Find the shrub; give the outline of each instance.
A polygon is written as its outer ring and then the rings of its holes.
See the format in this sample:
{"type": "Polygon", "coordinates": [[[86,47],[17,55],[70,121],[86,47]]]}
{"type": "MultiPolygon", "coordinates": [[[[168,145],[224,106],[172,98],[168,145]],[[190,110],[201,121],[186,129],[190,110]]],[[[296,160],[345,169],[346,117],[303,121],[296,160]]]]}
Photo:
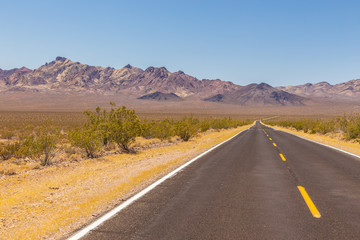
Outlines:
{"type": "Polygon", "coordinates": [[[153,125],[157,124],[155,123],[157,122],[153,122],[143,121],[142,124],[141,129],[142,127],[142,132],[141,136],[145,138],[146,139],[150,139],[154,137],[153,130],[153,125]]]}
{"type": "Polygon", "coordinates": [[[172,137],[175,136],[174,122],[173,121],[168,119],[163,119],[165,120],[155,122],[152,126],[151,133],[152,131],[152,137],[157,138],[161,140],[168,140],[172,137]]]}
{"type": "Polygon", "coordinates": [[[211,121],[207,119],[203,120],[200,122],[200,130],[201,132],[205,132],[210,129],[210,128],[212,125],[211,121]]]}
{"type": "Polygon", "coordinates": [[[124,106],[121,108],[112,109],[109,114],[109,139],[117,144],[119,147],[128,152],[130,152],[129,145],[134,142],[136,137],[141,135],[142,131],[142,125],[134,110],[128,109],[124,106]]]}
{"type": "Polygon", "coordinates": [[[101,148],[103,144],[102,137],[102,135],[100,131],[92,128],[84,128],[80,129],[77,129],[70,132],[69,137],[70,142],[72,146],[75,146],[85,150],[86,154],[88,158],[95,158],[97,153],[101,148]]]}
{"type": "Polygon", "coordinates": [[[322,134],[326,134],[332,132],[338,132],[342,133],[344,138],[347,140],[357,139],[360,138],[360,115],[345,115],[334,118],[332,119],[306,119],[290,120],[270,121],[265,123],[272,125],[277,125],[285,127],[292,127],[299,131],[302,130],[311,134],[318,133],[322,134]]]}
{"type": "Polygon", "coordinates": [[[9,143],[5,145],[1,145],[0,148],[0,156],[3,160],[7,160],[11,158],[17,156],[18,153],[20,148],[20,143],[16,142],[14,143],[9,143]]]}
{"type": "Polygon", "coordinates": [[[184,117],[180,122],[179,120],[176,124],[175,130],[176,128],[176,135],[180,137],[183,141],[187,141],[191,138],[195,136],[197,134],[198,126],[199,121],[191,116],[189,117],[184,117]]]}
{"type": "Polygon", "coordinates": [[[21,151],[22,155],[23,155],[40,159],[42,165],[49,165],[51,161],[55,155],[56,149],[56,145],[58,141],[58,133],[56,130],[49,128],[41,128],[31,135],[25,138],[22,143],[21,151]]]}
{"type": "Polygon", "coordinates": [[[86,128],[90,129],[90,128],[94,130],[94,131],[98,131],[98,134],[100,134],[102,139],[103,145],[107,145],[110,141],[110,136],[111,132],[109,124],[109,114],[104,108],[103,111],[100,107],[96,107],[95,112],[88,110],[84,112],[84,115],[87,116],[87,122],[85,125],[86,128]]]}

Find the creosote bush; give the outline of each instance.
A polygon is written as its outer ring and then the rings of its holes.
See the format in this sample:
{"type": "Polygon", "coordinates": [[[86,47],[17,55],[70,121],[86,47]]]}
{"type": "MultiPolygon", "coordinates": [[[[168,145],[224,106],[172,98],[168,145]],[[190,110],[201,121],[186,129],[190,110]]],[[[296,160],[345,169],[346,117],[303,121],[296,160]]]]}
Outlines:
{"type": "Polygon", "coordinates": [[[180,138],[184,141],[188,141],[199,133],[208,131],[210,129],[218,130],[236,127],[250,123],[250,121],[240,121],[229,118],[217,119],[219,118],[210,118],[200,120],[192,116],[184,117],[179,120],[169,119],[165,119],[153,121],[141,121],[138,117],[133,109],[128,109],[124,106],[118,107],[111,102],[111,108],[107,110],[97,107],[94,111],[88,110],[84,112],[82,117],[78,114],[69,114],[49,113],[50,118],[45,115],[38,113],[15,113],[7,118],[0,118],[0,134],[2,139],[6,139],[0,145],[0,158],[4,161],[13,157],[18,158],[29,158],[35,160],[40,160],[42,165],[50,165],[57,151],[64,152],[69,156],[74,155],[79,147],[83,150],[88,158],[94,158],[99,156],[102,152],[119,149],[123,152],[132,152],[131,146],[135,141],[136,137],[141,136],[148,139],[156,138],[162,141],[168,141],[176,136],[180,138]],[[74,124],[70,116],[76,117],[74,124]]]}
{"type": "Polygon", "coordinates": [[[20,143],[19,142],[16,142],[12,143],[8,143],[0,146],[0,156],[2,159],[3,160],[7,160],[11,158],[19,155],[20,145],[20,143]]]}
{"type": "Polygon", "coordinates": [[[181,120],[176,123],[175,126],[176,135],[180,137],[183,141],[188,141],[188,140],[196,135],[198,130],[199,121],[198,119],[194,119],[191,115],[190,117],[185,117],[181,120]]]}
{"type": "Polygon", "coordinates": [[[128,109],[124,106],[123,107],[114,109],[113,107],[109,113],[108,123],[109,129],[109,138],[112,142],[116,143],[119,147],[128,152],[130,151],[129,146],[135,142],[135,138],[141,135],[142,131],[142,125],[134,110],[128,109]]]}
{"type": "Polygon", "coordinates": [[[183,141],[187,141],[198,134],[198,132],[205,132],[210,129],[218,130],[232,128],[252,123],[250,120],[242,121],[238,120],[234,120],[230,118],[226,118],[218,119],[219,118],[209,119],[211,118],[200,120],[191,116],[189,117],[185,117],[180,120],[166,119],[157,121],[147,122],[143,122],[143,132],[142,136],[146,138],[158,138],[162,140],[167,140],[175,136],[179,136],[183,141]]]}
{"type": "Polygon", "coordinates": [[[56,145],[59,139],[59,133],[57,130],[50,127],[42,127],[37,130],[30,135],[24,138],[21,143],[20,153],[24,156],[32,157],[33,158],[40,159],[42,165],[49,165],[55,154],[56,149],[56,145]]]}
{"type": "Polygon", "coordinates": [[[86,156],[89,158],[94,158],[96,157],[98,152],[103,145],[103,136],[99,130],[84,127],[84,128],[74,130],[70,132],[69,137],[70,143],[74,146],[78,147],[86,151],[86,156]]]}
{"type": "Polygon", "coordinates": [[[348,115],[344,114],[343,116],[339,116],[335,118],[329,119],[308,119],[286,120],[278,120],[266,121],[264,122],[270,125],[276,125],[284,127],[290,127],[294,128],[299,131],[303,131],[307,133],[313,134],[317,133],[324,134],[335,132],[342,133],[344,139],[349,140],[360,140],[360,114],[356,114],[348,115]]]}

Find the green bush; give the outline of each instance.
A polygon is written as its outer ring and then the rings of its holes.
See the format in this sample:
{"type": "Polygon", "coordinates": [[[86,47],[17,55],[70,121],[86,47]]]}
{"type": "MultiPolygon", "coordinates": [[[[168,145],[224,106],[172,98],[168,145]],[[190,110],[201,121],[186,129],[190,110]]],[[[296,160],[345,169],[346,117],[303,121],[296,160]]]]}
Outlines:
{"type": "Polygon", "coordinates": [[[84,128],[71,131],[69,135],[69,140],[72,146],[75,146],[85,150],[87,157],[91,158],[95,158],[96,157],[98,152],[101,148],[103,145],[103,136],[99,130],[97,130],[90,128],[85,128],[84,126],[84,128]]]}
{"type": "Polygon", "coordinates": [[[164,120],[152,122],[152,123],[147,124],[147,127],[145,128],[146,134],[148,137],[149,138],[157,138],[161,140],[168,140],[172,137],[175,136],[174,121],[169,119],[164,119],[164,120]]]}
{"type": "Polygon", "coordinates": [[[266,121],[265,123],[273,126],[276,125],[284,127],[290,127],[294,128],[299,131],[302,130],[311,134],[317,133],[324,134],[334,132],[339,132],[343,134],[344,139],[349,140],[356,139],[360,139],[360,115],[358,114],[348,115],[344,114],[343,116],[339,116],[335,118],[327,119],[304,119],[290,120],[266,121]]]}
{"type": "Polygon", "coordinates": [[[120,108],[115,108],[115,103],[111,103],[112,109],[108,112],[103,110],[99,107],[96,108],[95,112],[88,110],[83,113],[87,116],[87,122],[85,125],[87,131],[97,132],[91,137],[89,132],[87,138],[98,136],[102,139],[102,144],[106,145],[111,142],[116,143],[119,147],[128,152],[130,152],[129,145],[134,142],[136,137],[141,135],[142,129],[143,124],[141,123],[134,110],[128,109],[124,106],[120,108]]]}
{"type": "Polygon", "coordinates": [[[18,142],[13,142],[15,143],[10,143],[3,145],[0,146],[0,156],[3,160],[7,160],[11,158],[12,157],[16,157],[18,155],[20,148],[20,143],[18,142]]]}
{"type": "Polygon", "coordinates": [[[87,123],[86,121],[85,127],[88,129],[93,129],[94,131],[98,131],[98,134],[100,134],[102,139],[103,145],[106,145],[111,141],[110,136],[111,132],[110,128],[109,115],[110,115],[104,108],[103,111],[100,107],[96,107],[95,112],[93,112],[89,110],[85,111],[84,114],[87,118],[87,123]]]}
{"type": "Polygon", "coordinates": [[[199,125],[200,125],[200,130],[201,132],[205,132],[209,130],[211,128],[212,124],[211,120],[207,119],[203,120],[202,120],[199,125]]]}
{"type": "Polygon", "coordinates": [[[184,141],[188,141],[188,140],[196,135],[198,130],[198,125],[199,121],[198,119],[194,119],[191,115],[190,117],[185,117],[180,121],[178,121],[175,125],[175,129],[177,137],[178,136],[184,141]]]}
{"type": "Polygon", "coordinates": [[[49,128],[40,128],[31,135],[22,140],[22,145],[20,149],[21,154],[27,156],[35,158],[40,159],[42,165],[50,165],[51,161],[55,155],[56,149],[56,145],[59,139],[59,134],[56,130],[49,128]]]}

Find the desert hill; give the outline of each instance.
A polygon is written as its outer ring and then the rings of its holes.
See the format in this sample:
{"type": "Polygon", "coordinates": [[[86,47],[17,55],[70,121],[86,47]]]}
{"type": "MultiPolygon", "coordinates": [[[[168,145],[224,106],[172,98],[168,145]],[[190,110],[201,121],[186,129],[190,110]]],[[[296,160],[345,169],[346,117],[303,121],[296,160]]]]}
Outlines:
{"type": "Polygon", "coordinates": [[[182,101],[183,99],[175,94],[173,93],[168,93],[156,92],[154,93],[148,94],[140,97],[137,99],[148,100],[165,101],[182,101]]]}
{"type": "Polygon", "coordinates": [[[312,97],[333,98],[356,98],[360,97],[360,79],[355,79],[357,80],[352,80],[334,85],[332,85],[326,82],[320,82],[315,84],[307,83],[308,84],[294,86],[278,87],[278,89],[302,96],[312,97]]]}
{"type": "Polygon", "coordinates": [[[204,101],[219,102],[249,106],[275,105],[303,105],[304,98],[275,88],[265,83],[259,84],[251,84],[243,87],[229,94],[218,94],[208,98],[204,99],[204,101]]]}

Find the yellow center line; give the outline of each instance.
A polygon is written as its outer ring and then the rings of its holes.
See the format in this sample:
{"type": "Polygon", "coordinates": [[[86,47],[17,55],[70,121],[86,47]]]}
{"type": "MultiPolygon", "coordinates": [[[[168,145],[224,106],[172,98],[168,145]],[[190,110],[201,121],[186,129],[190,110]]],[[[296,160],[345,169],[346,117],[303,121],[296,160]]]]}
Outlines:
{"type": "Polygon", "coordinates": [[[286,160],[283,154],[280,153],[280,156],[283,161],[287,161],[286,160]]]}
{"type": "Polygon", "coordinates": [[[267,137],[270,137],[268,136],[270,135],[266,134],[267,137]]]}
{"type": "Polygon", "coordinates": [[[276,143],[273,143],[274,147],[277,147],[276,143]]]}
{"type": "Polygon", "coordinates": [[[272,138],[269,138],[270,141],[272,141],[272,138]]]}
{"type": "Polygon", "coordinates": [[[300,186],[297,186],[308,207],[312,214],[314,218],[320,218],[321,216],[320,212],[318,210],[307,193],[304,187],[300,186]]]}

